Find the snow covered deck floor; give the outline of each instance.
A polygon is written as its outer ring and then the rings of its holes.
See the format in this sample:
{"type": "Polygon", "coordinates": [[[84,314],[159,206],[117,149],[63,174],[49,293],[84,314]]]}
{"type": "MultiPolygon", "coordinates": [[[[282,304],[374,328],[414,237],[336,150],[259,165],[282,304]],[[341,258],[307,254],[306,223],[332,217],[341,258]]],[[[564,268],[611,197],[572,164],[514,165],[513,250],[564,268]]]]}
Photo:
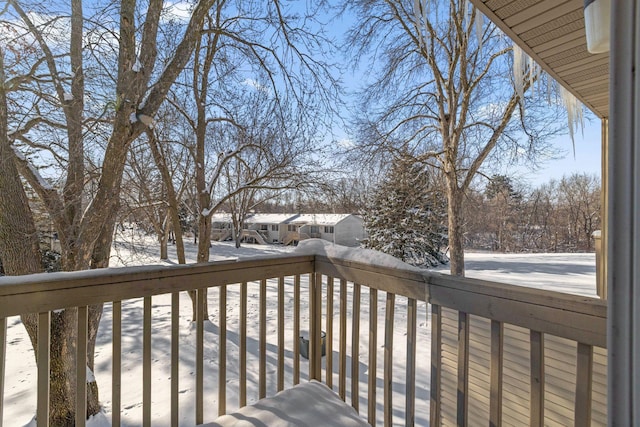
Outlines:
{"type": "Polygon", "coordinates": [[[246,406],[233,413],[221,416],[213,422],[202,425],[202,427],[247,427],[251,426],[260,427],[316,426],[337,427],[364,427],[369,425],[365,420],[359,417],[355,410],[340,399],[338,395],[321,383],[314,381],[297,385],[281,392],[270,398],[264,398],[252,405],[246,406]]]}

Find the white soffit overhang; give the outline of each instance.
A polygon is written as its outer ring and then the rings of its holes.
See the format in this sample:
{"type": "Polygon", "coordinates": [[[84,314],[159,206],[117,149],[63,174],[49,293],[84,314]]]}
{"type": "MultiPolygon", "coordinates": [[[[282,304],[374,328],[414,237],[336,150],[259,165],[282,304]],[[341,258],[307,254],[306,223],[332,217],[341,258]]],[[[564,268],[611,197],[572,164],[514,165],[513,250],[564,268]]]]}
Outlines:
{"type": "Polygon", "coordinates": [[[512,39],[553,77],[580,100],[600,118],[606,118],[609,114],[609,53],[591,54],[587,51],[583,8],[584,0],[472,0],[470,1],[512,39]]]}

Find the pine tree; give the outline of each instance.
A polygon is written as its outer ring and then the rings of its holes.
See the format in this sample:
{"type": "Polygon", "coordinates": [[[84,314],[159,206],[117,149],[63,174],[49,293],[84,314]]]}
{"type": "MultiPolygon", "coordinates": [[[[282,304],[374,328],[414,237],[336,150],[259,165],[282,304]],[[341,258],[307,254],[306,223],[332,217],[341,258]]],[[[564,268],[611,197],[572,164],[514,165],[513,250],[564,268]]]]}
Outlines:
{"type": "Polygon", "coordinates": [[[443,251],[447,244],[446,223],[446,197],[441,189],[436,185],[435,178],[428,167],[408,154],[402,154],[393,160],[390,170],[371,198],[365,217],[365,225],[369,236],[365,246],[391,255],[415,266],[434,266],[449,261],[443,251]]]}

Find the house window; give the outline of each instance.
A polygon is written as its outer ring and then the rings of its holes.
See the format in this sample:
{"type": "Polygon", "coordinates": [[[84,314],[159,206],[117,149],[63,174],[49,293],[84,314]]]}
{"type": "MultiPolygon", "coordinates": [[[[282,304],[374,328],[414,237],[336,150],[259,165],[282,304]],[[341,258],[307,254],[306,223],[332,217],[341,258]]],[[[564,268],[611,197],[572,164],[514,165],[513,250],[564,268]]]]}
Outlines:
{"type": "Polygon", "coordinates": [[[318,234],[319,232],[319,226],[311,226],[310,229],[310,233],[313,234],[318,234]]]}
{"type": "Polygon", "coordinates": [[[334,232],[334,227],[332,226],[325,226],[324,229],[324,233],[327,234],[333,234],[334,232]]]}
{"type": "Polygon", "coordinates": [[[263,231],[268,231],[268,225],[266,224],[261,224],[260,226],[260,230],[263,231]]]}
{"type": "Polygon", "coordinates": [[[271,227],[271,231],[277,231],[279,230],[279,226],[276,224],[277,225],[272,225],[271,227]]]}
{"type": "Polygon", "coordinates": [[[295,225],[288,225],[288,230],[289,232],[293,232],[297,231],[297,226],[295,225]]]}

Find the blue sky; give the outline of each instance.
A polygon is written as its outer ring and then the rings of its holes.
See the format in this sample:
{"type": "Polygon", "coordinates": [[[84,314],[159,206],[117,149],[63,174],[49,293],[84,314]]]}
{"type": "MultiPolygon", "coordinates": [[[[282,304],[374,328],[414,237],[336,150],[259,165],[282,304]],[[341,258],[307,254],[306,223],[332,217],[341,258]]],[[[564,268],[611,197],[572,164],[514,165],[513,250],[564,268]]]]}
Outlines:
{"type": "MultiPolygon", "coordinates": [[[[552,142],[556,150],[561,153],[560,158],[546,161],[540,164],[536,170],[532,171],[523,166],[513,167],[499,172],[509,175],[518,182],[535,187],[548,182],[552,179],[560,180],[563,176],[568,176],[574,173],[583,173],[594,174],[600,177],[601,171],[601,121],[584,107],[585,111],[584,129],[576,129],[573,143],[568,133],[555,138],[552,142]]],[[[347,72],[341,76],[349,90],[354,90],[362,87],[367,80],[370,66],[365,60],[360,66],[347,72]]],[[[329,32],[339,40],[344,41],[344,30],[353,24],[353,17],[347,14],[336,20],[330,28],[329,32]]],[[[342,137],[348,138],[345,131],[333,129],[342,137]]],[[[561,119],[566,123],[566,118],[561,119]]]]}
{"type": "Polygon", "coordinates": [[[536,186],[547,182],[551,179],[559,179],[566,175],[570,175],[574,173],[584,173],[595,174],[600,177],[601,171],[601,121],[593,116],[590,121],[585,121],[584,133],[580,130],[577,131],[575,137],[575,157],[573,151],[573,147],[571,139],[569,135],[564,135],[557,138],[553,141],[554,145],[565,153],[563,157],[559,159],[546,162],[540,168],[534,172],[524,170],[520,170],[516,172],[521,178],[533,186],[536,186]]]}

